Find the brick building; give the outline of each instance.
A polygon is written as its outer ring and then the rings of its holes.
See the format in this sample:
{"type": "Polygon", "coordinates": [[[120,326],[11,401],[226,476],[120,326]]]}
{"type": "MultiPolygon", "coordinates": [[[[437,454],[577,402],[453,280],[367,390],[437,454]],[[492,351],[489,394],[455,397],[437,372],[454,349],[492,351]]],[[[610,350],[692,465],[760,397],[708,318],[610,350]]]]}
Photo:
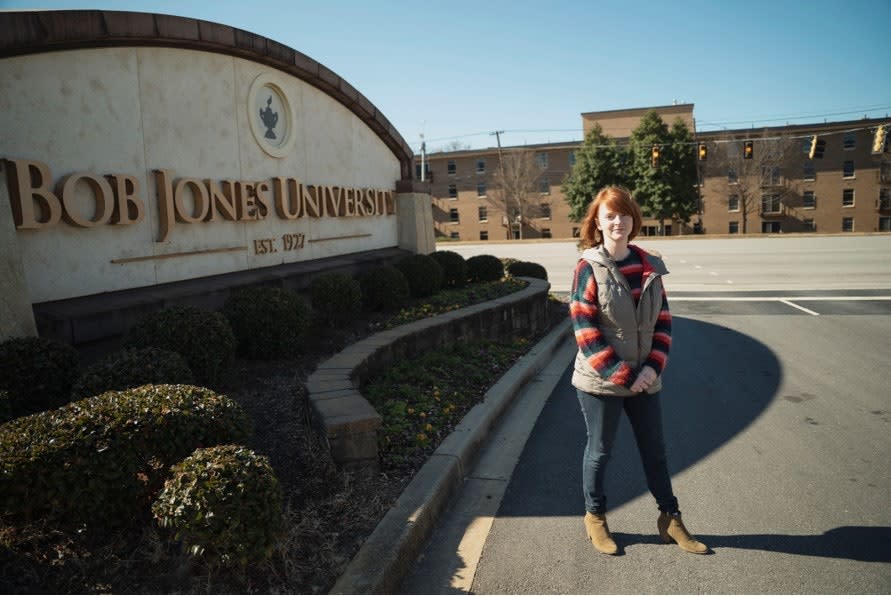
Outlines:
{"type": "MultiPolygon", "coordinates": [[[[705,149],[705,159],[698,159],[700,202],[698,212],[687,222],[662,222],[646,218],[640,235],[721,234],[891,232],[891,156],[872,152],[877,128],[888,119],[864,119],[853,121],[694,133],[697,144],[705,149]],[[808,156],[815,136],[821,142],[822,158],[808,156]],[[745,144],[751,141],[751,158],[745,158],[745,144]]],[[[430,183],[436,237],[441,240],[496,241],[511,238],[574,238],[580,225],[572,220],[560,186],[574,164],[579,141],[432,153],[425,156],[425,177],[430,183]],[[522,149],[531,153],[537,166],[536,192],[532,193],[522,214],[514,208],[504,208],[494,175],[504,154],[522,149]]],[[[679,117],[694,131],[693,104],[582,113],[582,130],[585,135],[597,122],[606,134],[623,144],[646,112],[654,109],[669,126],[679,117]]],[[[420,177],[420,155],[416,157],[416,174],[420,177]]]]}

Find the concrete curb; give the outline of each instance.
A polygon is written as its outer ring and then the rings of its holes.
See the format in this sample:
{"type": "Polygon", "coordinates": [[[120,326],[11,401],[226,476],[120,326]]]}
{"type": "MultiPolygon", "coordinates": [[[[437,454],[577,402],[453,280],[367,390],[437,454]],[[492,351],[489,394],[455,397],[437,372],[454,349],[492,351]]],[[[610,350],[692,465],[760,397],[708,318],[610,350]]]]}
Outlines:
{"type": "Polygon", "coordinates": [[[439,516],[453,495],[462,484],[489,433],[528,381],[543,369],[571,332],[571,324],[568,318],[550,332],[513,366],[486,394],[482,402],[473,407],[418,472],[351,561],[329,593],[338,594],[397,593],[400,584],[424,546],[439,516]]]}

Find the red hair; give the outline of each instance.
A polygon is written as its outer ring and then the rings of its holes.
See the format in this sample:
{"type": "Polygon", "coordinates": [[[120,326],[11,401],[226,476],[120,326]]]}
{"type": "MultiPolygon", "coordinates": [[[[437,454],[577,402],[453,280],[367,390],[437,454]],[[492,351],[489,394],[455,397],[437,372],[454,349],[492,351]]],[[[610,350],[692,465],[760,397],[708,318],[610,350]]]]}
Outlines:
{"type": "Polygon", "coordinates": [[[642,221],[641,209],[632,196],[629,190],[618,186],[608,186],[600,190],[590,205],[582,222],[580,233],[580,248],[598,247],[603,241],[603,236],[596,224],[599,209],[601,205],[618,213],[632,217],[633,223],[629,238],[629,242],[636,237],[640,229],[642,221]]]}

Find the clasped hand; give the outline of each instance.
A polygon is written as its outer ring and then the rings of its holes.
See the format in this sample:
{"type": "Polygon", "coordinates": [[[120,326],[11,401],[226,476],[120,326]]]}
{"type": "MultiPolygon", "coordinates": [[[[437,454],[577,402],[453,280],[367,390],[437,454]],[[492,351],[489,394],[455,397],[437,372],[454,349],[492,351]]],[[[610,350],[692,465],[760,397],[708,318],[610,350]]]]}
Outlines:
{"type": "Polygon", "coordinates": [[[643,366],[630,389],[632,392],[639,393],[644,391],[648,388],[656,381],[658,375],[652,367],[648,366],[643,366]]]}

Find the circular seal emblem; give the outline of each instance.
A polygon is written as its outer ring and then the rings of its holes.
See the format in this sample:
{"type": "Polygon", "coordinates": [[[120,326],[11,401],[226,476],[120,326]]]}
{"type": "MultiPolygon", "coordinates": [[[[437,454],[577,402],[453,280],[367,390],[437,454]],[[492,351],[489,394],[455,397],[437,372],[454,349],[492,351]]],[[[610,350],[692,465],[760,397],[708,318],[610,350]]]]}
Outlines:
{"type": "Polygon", "coordinates": [[[279,158],[286,156],[290,151],[296,138],[294,131],[296,119],[290,101],[285,93],[277,83],[273,75],[269,73],[260,75],[252,81],[247,100],[248,118],[253,135],[260,147],[268,154],[274,157],[279,158]]]}

